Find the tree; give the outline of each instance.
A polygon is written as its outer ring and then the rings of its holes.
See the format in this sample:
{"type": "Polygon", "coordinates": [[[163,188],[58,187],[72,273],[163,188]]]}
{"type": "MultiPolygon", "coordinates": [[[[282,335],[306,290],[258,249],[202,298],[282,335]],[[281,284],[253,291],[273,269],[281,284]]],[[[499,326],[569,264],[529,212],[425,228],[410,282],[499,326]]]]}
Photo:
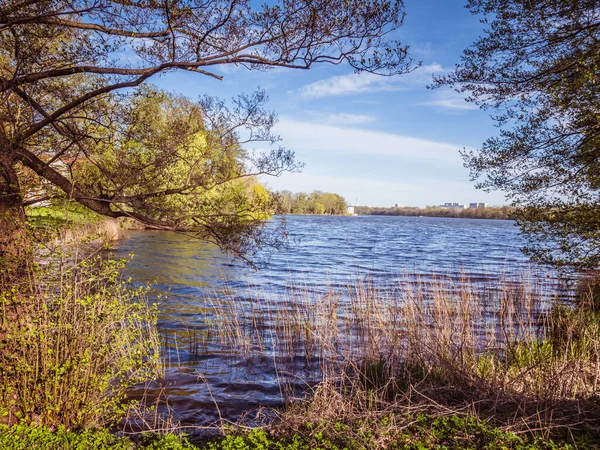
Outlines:
{"type": "Polygon", "coordinates": [[[291,214],[294,206],[294,194],[288,190],[284,190],[277,193],[278,207],[278,212],[282,214],[291,214]]]}
{"type": "Polygon", "coordinates": [[[345,215],[347,212],[347,204],[343,197],[333,193],[325,193],[321,191],[314,191],[309,195],[301,192],[297,193],[293,193],[289,191],[285,190],[276,193],[275,195],[279,207],[278,212],[282,214],[328,214],[345,215]]]}
{"type": "Polygon", "coordinates": [[[482,14],[489,29],[464,52],[461,62],[451,74],[435,79],[435,86],[452,86],[458,91],[469,95],[468,100],[494,112],[494,117],[500,129],[499,135],[488,139],[479,150],[463,152],[464,160],[479,188],[503,190],[518,209],[518,223],[530,242],[524,251],[538,260],[558,265],[580,265],[597,267],[600,262],[600,3],[596,0],[470,0],[468,6],[474,14],[482,14]]]}
{"type": "Polygon", "coordinates": [[[307,214],[309,211],[310,204],[310,199],[307,193],[300,192],[294,194],[294,202],[292,210],[292,213],[297,214],[307,214]]]}
{"type": "Polygon", "coordinates": [[[320,215],[325,214],[326,211],[325,207],[322,203],[318,201],[313,199],[313,201],[311,207],[311,211],[313,214],[320,215]]]}
{"type": "MultiPolygon", "coordinates": [[[[273,174],[294,167],[293,155],[286,151],[267,157],[270,167],[242,149],[238,138],[227,130],[238,128],[238,123],[229,118],[224,106],[206,98],[198,105],[183,97],[177,97],[145,85],[133,93],[128,104],[106,108],[104,112],[113,111],[120,113],[112,116],[113,125],[108,140],[101,139],[87,148],[86,157],[80,159],[73,155],[68,170],[75,185],[97,198],[110,198],[118,208],[131,207],[130,216],[156,227],[201,232],[204,239],[223,244],[234,237],[222,232],[227,226],[244,225],[257,222],[266,217],[274,210],[273,198],[255,181],[258,174],[273,174]]],[[[244,112],[251,108],[258,112],[266,99],[262,90],[251,96],[243,96],[244,112]]],[[[238,246],[228,245],[232,250],[243,252],[238,246]]],[[[240,112],[234,112],[233,117],[238,117],[240,112]]]]}
{"type": "MultiPolygon", "coordinates": [[[[182,194],[180,190],[166,186],[156,191],[144,184],[145,178],[141,177],[136,194],[124,196],[119,186],[98,188],[92,177],[85,182],[57,169],[54,163],[61,161],[70,168],[75,160],[87,159],[99,141],[109,141],[114,131],[113,117],[124,116],[117,110],[118,98],[130,95],[131,89],[140,86],[153,76],[170,70],[187,70],[204,76],[222,79],[213,69],[228,63],[262,71],[274,67],[309,70],[315,63],[348,64],[356,70],[391,75],[409,71],[413,65],[405,47],[396,42],[386,42],[387,35],[403,23],[403,2],[388,0],[307,0],[271,2],[262,6],[249,0],[5,0],[0,5],[0,118],[0,257],[3,279],[24,266],[26,245],[24,233],[23,194],[17,173],[23,167],[55,186],[67,196],[98,213],[110,217],[133,217],[156,228],[177,229],[182,222],[174,222],[169,215],[156,215],[147,207],[151,200],[182,194]]],[[[201,106],[207,123],[220,132],[209,134],[225,153],[238,141],[275,140],[270,131],[275,117],[262,108],[262,95],[240,98],[230,110],[215,100],[207,99],[201,106]],[[241,139],[236,127],[244,127],[247,137],[241,139]]],[[[224,214],[222,220],[209,230],[200,222],[195,230],[212,236],[225,247],[235,250],[243,241],[226,239],[246,225],[224,214]]],[[[253,157],[259,172],[274,173],[284,170],[291,154],[283,149],[253,157]]],[[[255,233],[247,233],[247,239],[257,238],[255,233]]]]}
{"type": "Polygon", "coordinates": [[[334,214],[341,215],[346,214],[347,210],[347,205],[345,201],[342,197],[337,194],[331,193],[321,193],[318,197],[318,201],[324,205],[326,214],[334,214]]]}

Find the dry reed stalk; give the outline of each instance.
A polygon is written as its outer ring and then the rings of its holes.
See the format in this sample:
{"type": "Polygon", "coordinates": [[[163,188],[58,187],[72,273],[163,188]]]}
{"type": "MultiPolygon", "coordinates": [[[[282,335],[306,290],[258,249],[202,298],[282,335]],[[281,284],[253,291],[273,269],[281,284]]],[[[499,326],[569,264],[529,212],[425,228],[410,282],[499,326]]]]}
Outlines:
{"type": "MultiPolygon", "coordinates": [[[[414,411],[427,410],[445,414],[468,411],[483,417],[494,418],[510,427],[546,427],[581,422],[597,411],[592,402],[598,397],[600,328],[583,310],[558,306],[542,294],[546,288],[525,273],[518,282],[505,280],[475,287],[464,274],[458,281],[440,277],[427,281],[406,279],[383,290],[366,281],[350,284],[345,291],[332,291],[316,297],[307,290],[296,289],[283,296],[259,294],[250,311],[245,305],[226,298],[212,299],[212,335],[219,338],[225,352],[243,354],[259,352],[279,364],[287,358],[290,362],[282,372],[293,371],[293,362],[298,356],[309,362],[317,362],[316,378],[306,380],[306,386],[317,386],[311,395],[313,411],[304,410],[304,414],[316,414],[326,418],[331,414],[382,414],[390,410],[414,411]]],[[[294,392],[284,387],[281,392],[294,392]]]]}

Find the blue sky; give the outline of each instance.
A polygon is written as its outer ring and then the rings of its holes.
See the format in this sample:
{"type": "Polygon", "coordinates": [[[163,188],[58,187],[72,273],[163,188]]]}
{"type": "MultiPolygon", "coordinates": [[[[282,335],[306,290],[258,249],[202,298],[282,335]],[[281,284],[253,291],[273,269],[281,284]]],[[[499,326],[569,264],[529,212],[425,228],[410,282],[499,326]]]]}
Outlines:
{"type": "Polygon", "coordinates": [[[475,189],[458,153],[461,148],[477,148],[486,138],[498,133],[488,114],[466,102],[451,90],[427,90],[433,74],[448,71],[458,62],[463,49],[482,33],[483,25],[464,8],[465,0],[405,0],[407,16],[403,27],[397,33],[397,38],[410,46],[413,57],[422,61],[422,67],[410,74],[393,77],[380,77],[369,74],[354,74],[348,66],[317,65],[309,71],[288,70],[254,71],[233,67],[223,67],[224,80],[220,81],[189,72],[172,72],[153,81],[162,88],[193,97],[206,94],[227,98],[241,92],[249,92],[260,86],[266,90],[270,98],[269,107],[278,113],[280,121],[274,131],[283,138],[282,145],[295,151],[297,158],[306,165],[301,173],[265,178],[263,182],[273,189],[309,192],[319,190],[338,193],[353,205],[358,196],[360,205],[391,206],[396,203],[413,206],[437,205],[446,202],[485,202],[494,205],[505,204],[503,193],[496,192],[489,194],[475,189]]]}

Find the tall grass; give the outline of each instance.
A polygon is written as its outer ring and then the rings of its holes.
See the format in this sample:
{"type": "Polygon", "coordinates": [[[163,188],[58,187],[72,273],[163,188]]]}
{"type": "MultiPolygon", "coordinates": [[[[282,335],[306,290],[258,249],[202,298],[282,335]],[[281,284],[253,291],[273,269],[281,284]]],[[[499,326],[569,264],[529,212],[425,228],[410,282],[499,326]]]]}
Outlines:
{"type": "Polygon", "coordinates": [[[574,427],[600,434],[598,399],[600,375],[600,321],[596,312],[587,308],[567,305],[548,297],[546,287],[533,283],[524,275],[522,281],[473,286],[466,276],[459,280],[440,278],[429,281],[405,281],[382,290],[366,282],[359,282],[342,291],[332,291],[319,296],[306,291],[254,302],[252,307],[229,299],[214,299],[210,325],[225,351],[239,355],[257,353],[269,356],[281,373],[294,371],[300,358],[313,369],[307,383],[309,396],[303,399],[284,385],[290,405],[284,413],[284,423],[333,423],[367,415],[382,417],[391,412],[450,414],[467,412],[509,428],[524,430],[574,427]]]}

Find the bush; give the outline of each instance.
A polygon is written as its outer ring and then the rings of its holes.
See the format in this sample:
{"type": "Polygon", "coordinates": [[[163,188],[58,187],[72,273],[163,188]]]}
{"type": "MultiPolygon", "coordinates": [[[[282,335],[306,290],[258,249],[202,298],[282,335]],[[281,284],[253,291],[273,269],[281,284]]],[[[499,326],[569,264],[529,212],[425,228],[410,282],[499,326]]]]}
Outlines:
{"type": "Polygon", "coordinates": [[[52,257],[47,257],[43,267],[38,267],[27,293],[15,288],[0,291],[0,338],[2,345],[0,352],[0,422],[44,425],[55,428],[62,426],[68,429],[85,426],[106,424],[119,420],[126,411],[125,393],[128,388],[154,378],[159,367],[156,322],[156,308],[149,305],[145,298],[145,289],[131,290],[126,288],[119,279],[119,271],[125,262],[103,261],[98,257],[79,261],[64,256],[56,265],[52,257]]]}

